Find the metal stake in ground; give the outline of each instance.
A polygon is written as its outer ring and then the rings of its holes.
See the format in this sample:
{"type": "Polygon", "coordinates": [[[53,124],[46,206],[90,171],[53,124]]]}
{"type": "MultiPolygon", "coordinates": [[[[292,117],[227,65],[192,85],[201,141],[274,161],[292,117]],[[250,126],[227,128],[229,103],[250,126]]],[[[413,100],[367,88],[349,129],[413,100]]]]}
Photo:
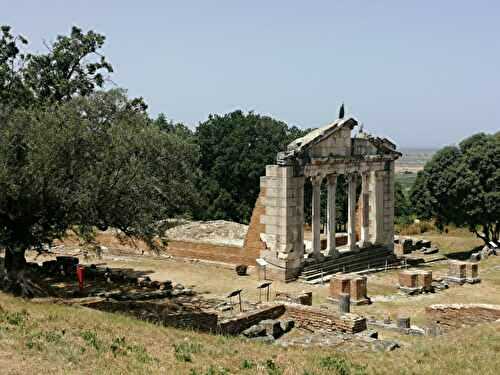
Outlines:
{"type": "Polygon", "coordinates": [[[261,293],[262,289],[266,289],[266,292],[267,302],[269,302],[270,296],[270,287],[272,283],[273,282],[264,282],[257,287],[258,290],[259,288],[259,302],[262,302],[261,293]]]}
{"type": "Polygon", "coordinates": [[[242,306],[241,295],[242,289],[238,289],[230,293],[227,297],[230,301],[232,307],[233,303],[232,305],[232,297],[238,296],[239,301],[240,311],[240,312],[244,311],[242,310],[242,306]]]}

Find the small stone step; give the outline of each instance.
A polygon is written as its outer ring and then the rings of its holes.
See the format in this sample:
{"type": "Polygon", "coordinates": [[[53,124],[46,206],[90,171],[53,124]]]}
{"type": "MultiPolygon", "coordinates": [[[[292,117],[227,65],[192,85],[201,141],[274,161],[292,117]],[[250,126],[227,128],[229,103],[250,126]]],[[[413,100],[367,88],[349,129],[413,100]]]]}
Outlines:
{"type": "Polygon", "coordinates": [[[305,267],[298,278],[301,281],[309,283],[316,283],[328,281],[331,275],[340,272],[356,272],[365,270],[369,268],[379,268],[388,265],[392,265],[398,262],[393,252],[385,248],[373,248],[354,253],[346,254],[334,259],[328,258],[322,262],[313,264],[305,267]]]}

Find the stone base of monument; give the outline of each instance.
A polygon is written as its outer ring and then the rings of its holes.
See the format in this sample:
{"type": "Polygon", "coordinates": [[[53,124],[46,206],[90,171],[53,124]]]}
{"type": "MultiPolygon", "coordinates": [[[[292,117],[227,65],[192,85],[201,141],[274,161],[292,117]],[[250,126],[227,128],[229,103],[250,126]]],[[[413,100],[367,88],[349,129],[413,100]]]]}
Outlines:
{"type": "MultiPolygon", "coordinates": [[[[351,305],[368,305],[372,303],[370,298],[368,297],[360,299],[356,300],[355,300],[351,298],[350,301],[351,305]]],[[[340,302],[341,301],[337,298],[333,297],[327,297],[327,301],[331,302],[329,303],[339,304],[340,302]]]]}
{"type": "Polygon", "coordinates": [[[391,249],[381,246],[375,246],[370,248],[362,249],[358,252],[341,252],[338,258],[327,257],[321,262],[316,262],[309,264],[306,263],[299,277],[299,280],[310,283],[315,283],[319,282],[328,276],[340,272],[353,272],[364,271],[369,269],[389,267],[400,263],[391,249]]]}
{"type": "Polygon", "coordinates": [[[271,280],[276,281],[291,282],[296,280],[301,271],[301,267],[291,268],[281,267],[270,263],[262,259],[258,259],[256,263],[257,272],[259,280],[271,280]]]}

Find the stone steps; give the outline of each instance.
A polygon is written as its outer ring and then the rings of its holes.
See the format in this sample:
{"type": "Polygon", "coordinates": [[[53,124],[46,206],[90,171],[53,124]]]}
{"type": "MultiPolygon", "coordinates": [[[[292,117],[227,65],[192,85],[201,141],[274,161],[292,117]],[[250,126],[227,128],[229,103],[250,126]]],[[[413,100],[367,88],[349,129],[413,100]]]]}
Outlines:
{"type": "Polygon", "coordinates": [[[392,251],[382,247],[365,249],[357,253],[350,253],[341,255],[339,258],[327,258],[322,262],[309,265],[304,268],[299,276],[299,280],[307,282],[312,282],[317,279],[321,280],[321,279],[338,272],[353,272],[365,270],[371,268],[385,266],[386,262],[390,265],[398,261],[392,251]]]}

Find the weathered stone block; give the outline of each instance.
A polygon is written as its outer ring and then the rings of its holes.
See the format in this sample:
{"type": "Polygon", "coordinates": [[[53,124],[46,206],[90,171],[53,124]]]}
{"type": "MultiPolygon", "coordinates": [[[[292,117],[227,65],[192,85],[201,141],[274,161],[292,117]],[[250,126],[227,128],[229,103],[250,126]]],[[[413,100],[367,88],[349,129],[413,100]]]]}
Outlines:
{"type": "Polygon", "coordinates": [[[419,271],[418,276],[418,283],[419,287],[421,287],[426,291],[431,291],[432,289],[432,271],[419,271]]]}
{"type": "Polygon", "coordinates": [[[281,326],[280,321],[272,319],[265,319],[267,320],[263,320],[258,324],[261,326],[265,329],[267,335],[277,338],[282,335],[283,331],[281,326]]]}
{"type": "Polygon", "coordinates": [[[336,299],[338,299],[342,293],[345,293],[350,294],[350,285],[351,277],[348,275],[336,275],[330,279],[330,297],[332,297],[336,299]]]}
{"type": "Polygon", "coordinates": [[[459,261],[455,260],[451,260],[448,264],[448,272],[447,279],[448,281],[463,284],[466,280],[466,262],[459,261]]]}
{"type": "Polygon", "coordinates": [[[479,273],[479,263],[467,262],[466,265],[466,281],[469,283],[476,283],[480,282],[479,273]]]}
{"type": "Polygon", "coordinates": [[[409,288],[414,289],[418,288],[418,272],[414,271],[406,270],[405,271],[401,271],[398,275],[399,286],[405,288],[409,288]]]}
{"type": "Polygon", "coordinates": [[[361,276],[354,274],[340,274],[330,278],[330,300],[333,302],[338,302],[342,293],[350,294],[350,299],[352,304],[369,304],[370,300],[367,296],[367,280],[366,276],[361,276]]]}
{"type": "Polygon", "coordinates": [[[367,280],[366,276],[359,276],[352,279],[350,289],[351,291],[350,295],[352,300],[353,298],[354,302],[363,300],[367,299],[367,280]]]}

